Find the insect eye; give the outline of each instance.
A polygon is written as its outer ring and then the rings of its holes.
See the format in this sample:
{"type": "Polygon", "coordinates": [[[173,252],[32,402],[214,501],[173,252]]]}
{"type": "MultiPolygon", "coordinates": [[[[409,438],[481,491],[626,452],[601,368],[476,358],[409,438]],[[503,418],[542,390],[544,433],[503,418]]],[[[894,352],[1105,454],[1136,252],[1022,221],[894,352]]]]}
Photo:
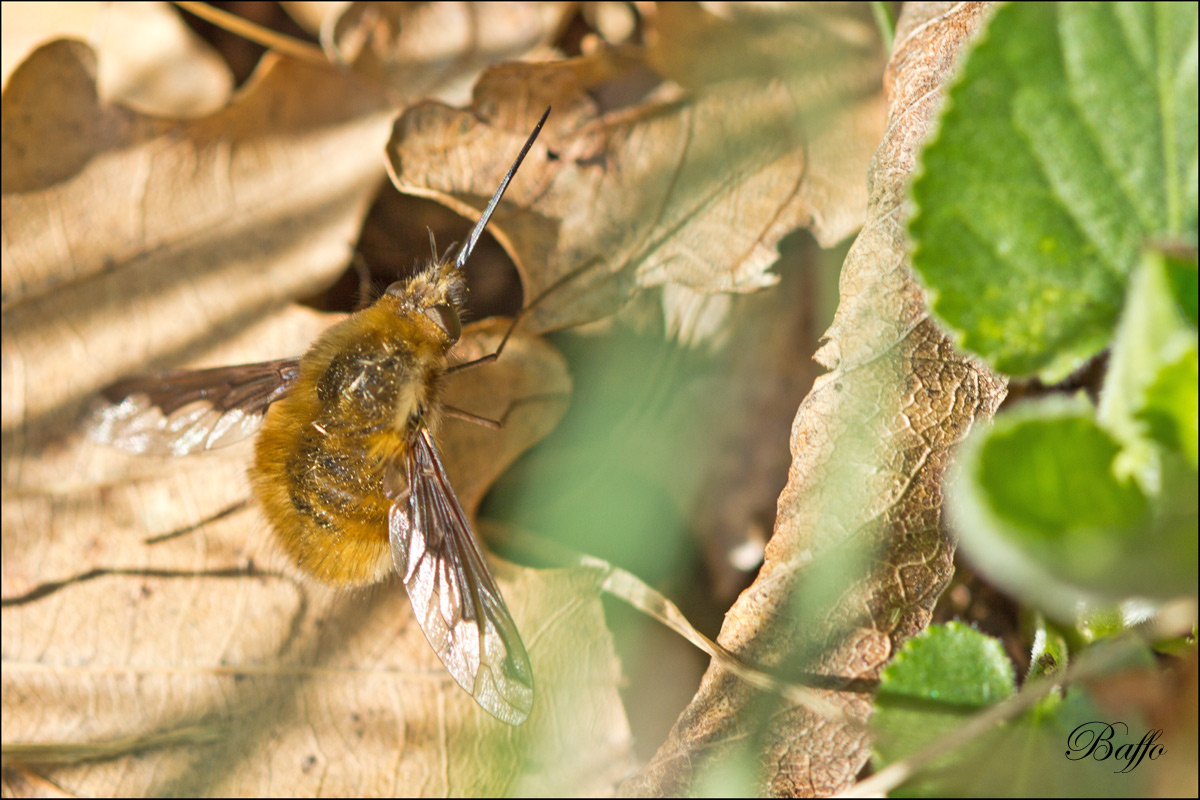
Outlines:
{"type": "Polygon", "coordinates": [[[446,305],[438,305],[426,309],[424,313],[446,333],[452,343],[457,342],[461,335],[461,325],[459,317],[455,309],[446,305]]]}

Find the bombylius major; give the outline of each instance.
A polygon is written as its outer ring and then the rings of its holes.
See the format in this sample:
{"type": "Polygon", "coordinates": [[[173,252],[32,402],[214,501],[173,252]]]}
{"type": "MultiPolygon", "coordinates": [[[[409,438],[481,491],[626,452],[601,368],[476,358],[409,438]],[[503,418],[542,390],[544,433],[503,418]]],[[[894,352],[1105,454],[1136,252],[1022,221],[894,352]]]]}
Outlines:
{"type": "Polygon", "coordinates": [[[323,582],[344,587],[381,581],[393,568],[402,576],[419,625],[450,674],[489,713],[512,726],[524,722],[533,706],[533,676],[527,653],[443,466],[433,435],[445,408],[439,390],[446,374],[495,359],[500,351],[470,362],[450,366],[446,356],[461,335],[460,314],[467,290],[462,267],[550,112],[546,110],[454,260],[437,255],[415,276],[392,284],[378,301],[325,331],[302,357],[195,371],[179,371],[121,381],[105,390],[90,427],[93,438],[131,452],[179,455],[212,449],[243,439],[261,429],[249,473],[254,493],[285,552],[302,571],[323,582]]]}

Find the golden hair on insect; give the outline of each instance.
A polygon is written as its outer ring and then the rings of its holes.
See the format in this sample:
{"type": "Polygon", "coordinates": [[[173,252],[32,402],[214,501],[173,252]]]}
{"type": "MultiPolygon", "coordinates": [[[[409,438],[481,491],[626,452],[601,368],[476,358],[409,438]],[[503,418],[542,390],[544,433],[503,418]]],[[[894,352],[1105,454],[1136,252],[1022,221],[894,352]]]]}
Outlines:
{"type": "Polygon", "coordinates": [[[528,655],[447,476],[434,440],[442,413],[441,388],[447,373],[496,358],[497,352],[467,364],[449,365],[447,355],[462,334],[460,317],[468,289],[462,267],[550,112],[546,110],[454,260],[436,255],[420,272],[390,285],[379,300],[328,329],[298,358],[132,379],[110,386],[92,424],[93,437],[133,452],[162,452],[180,455],[221,446],[258,432],[250,475],[251,488],[281,548],[304,573],[330,585],[357,586],[378,582],[395,570],[404,581],[418,623],[452,677],[488,712],[511,725],[525,721],[533,705],[533,677],[528,655]]]}

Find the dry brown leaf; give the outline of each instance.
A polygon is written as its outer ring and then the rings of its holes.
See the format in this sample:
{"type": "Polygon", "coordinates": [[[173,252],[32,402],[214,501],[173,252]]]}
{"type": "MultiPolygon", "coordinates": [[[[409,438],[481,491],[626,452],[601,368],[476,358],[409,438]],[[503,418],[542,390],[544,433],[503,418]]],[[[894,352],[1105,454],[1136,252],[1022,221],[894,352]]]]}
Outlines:
{"type": "MultiPolygon", "coordinates": [[[[43,767],[56,783],[88,794],[299,794],[350,795],[605,792],[631,768],[628,731],[615,687],[617,674],[593,573],[503,569],[499,581],[533,660],[537,694],[532,718],[515,730],[491,719],[449,677],[416,626],[399,580],[363,591],[337,591],[298,580],[255,510],[243,512],[184,537],[148,547],[143,539],[193,522],[246,496],[247,445],[191,458],[132,458],[75,438],[41,454],[31,472],[64,475],[64,481],[7,492],[4,513],[5,742],[92,743],[135,738],[202,724],[218,728],[217,741],[140,752],[86,767],[43,767]],[[42,594],[22,603],[13,601],[40,589],[42,594]],[[46,581],[67,582],[47,592],[46,581]]],[[[446,401],[493,418],[514,407],[502,432],[447,419],[439,436],[452,480],[465,507],[472,512],[487,486],[528,444],[547,433],[565,408],[569,383],[561,357],[540,340],[518,333],[495,365],[452,376],[446,401]]],[[[338,317],[295,308],[251,328],[200,363],[266,358],[311,338],[338,317]]],[[[466,328],[460,358],[492,351],[508,323],[490,319],[466,328]]]]}
{"type": "MultiPolygon", "coordinates": [[[[268,314],[286,298],[324,284],[345,267],[351,242],[382,171],[379,152],[389,124],[387,106],[352,75],[270,57],[229,108],[210,118],[187,122],[148,119],[96,99],[91,54],[80,43],[58,42],[39,50],[18,70],[4,95],[4,287],[3,726],[5,742],[42,742],[58,753],[130,742],[126,755],[93,764],[35,768],[76,794],[423,794],[603,792],[630,769],[629,732],[615,688],[616,668],[591,573],[504,569],[498,576],[533,662],[537,692],[533,717],[517,730],[493,721],[453,682],[425,641],[397,580],[360,592],[338,592],[301,582],[273,546],[266,526],[254,510],[243,511],[183,537],[149,546],[142,539],[196,523],[247,496],[248,445],[184,459],[133,458],[83,441],[75,412],[93,391],[116,377],[190,359],[191,367],[297,355],[332,318],[296,308],[268,314]],[[196,726],[217,728],[218,740],[142,751],[138,746],[196,726]]],[[[569,385],[560,356],[538,340],[518,335],[495,365],[455,376],[446,399],[457,406],[495,419],[515,405],[503,432],[479,429],[449,418],[439,436],[451,479],[470,512],[497,473],[558,420],[569,385]]],[[[493,350],[506,322],[470,325],[459,349],[463,359],[493,350]]]]}
{"type": "MultiPolygon", "coordinates": [[[[100,100],[95,93],[95,59],[84,44],[62,40],[36,51],[13,76],[3,96],[3,277],[4,305],[3,422],[6,439],[73,417],[74,405],[105,384],[179,354],[200,341],[212,341],[286,300],[324,286],[344,269],[357,228],[382,174],[378,153],[391,116],[381,97],[342,72],[270,57],[227,109],[204,119],[185,121],[152,119],[100,100]]],[[[6,459],[5,481],[16,480],[6,459]]]]}
{"type": "Polygon", "coordinates": [[[389,89],[398,107],[418,99],[435,98],[452,105],[468,104],[474,83],[484,68],[497,62],[527,57],[532,51],[549,46],[573,11],[571,4],[560,2],[539,3],[535,2],[490,3],[470,2],[410,3],[350,3],[325,18],[321,26],[321,43],[331,61],[351,65],[355,70],[378,80],[389,89]]]}
{"type": "Polygon", "coordinates": [[[120,102],[149,115],[194,117],[212,113],[226,104],[233,87],[233,77],[222,59],[186,25],[169,4],[156,2],[123,3],[83,2],[75,3],[4,3],[0,39],[3,43],[2,73],[6,82],[13,69],[36,48],[54,39],[70,37],[87,41],[97,52],[98,94],[107,101],[120,102]]]}
{"type": "MultiPolygon", "coordinates": [[[[953,547],[941,532],[941,479],[954,447],[977,422],[989,419],[1005,393],[1004,383],[982,365],[959,354],[927,317],[922,293],[909,274],[905,253],[903,213],[906,183],[958,52],[986,19],[988,5],[906,4],[887,76],[891,105],[889,130],[872,163],[869,217],[843,268],[840,306],[818,359],[832,371],[819,379],[798,412],[792,433],[793,462],[760,576],[728,612],[718,642],[747,661],[789,675],[812,674],[843,683],[871,681],[901,643],[927,625],[936,598],[952,574],[953,547]]],[[[763,793],[792,796],[826,796],[849,785],[870,755],[864,728],[823,719],[752,690],[715,664],[647,769],[622,787],[628,795],[675,795],[701,791],[729,769],[750,770],[752,786],[763,793]]],[[[860,686],[824,693],[854,721],[865,722],[871,702],[860,686]]]]}
{"type": "MultiPolygon", "coordinates": [[[[792,229],[807,225],[822,244],[837,242],[859,225],[866,196],[860,178],[883,128],[882,98],[878,88],[881,59],[869,19],[859,16],[839,29],[825,30],[825,71],[819,79],[802,69],[771,77],[753,71],[700,86],[661,85],[650,100],[604,114],[594,97],[621,80],[647,74],[646,62],[670,74],[676,66],[663,43],[645,54],[628,48],[558,63],[506,65],[487,71],[476,85],[471,113],[427,103],[412,108],[397,121],[389,149],[394,182],[404,191],[432,197],[467,215],[482,205],[491,191],[486,180],[548,105],[555,109],[511,196],[512,206],[531,210],[497,212],[495,234],[513,256],[525,282],[531,330],[546,330],[593,321],[618,311],[642,290],[661,287],[668,329],[685,341],[709,334],[723,310],[720,294],[755,291],[776,281],[766,268],[776,259],[778,241],[792,229]]],[[[683,23],[660,27],[659,36],[679,53],[708,41],[683,23]]],[[[731,47],[743,47],[756,31],[743,31],[731,47]]],[[[659,15],[703,14],[695,10],[671,11],[664,7],[659,15]]]]}
{"type": "Polygon", "coordinates": [[[37,798],[72,798],[75,797],[33,771],[18,764],[10,765],[6,763],[0,770],[3,782],[0,789],[6,797],[37,798]]]}
{"type": "MultiPolygon", "coordinates": [[[[593,36],[599,41],[612,45],[622,44],[631,40],[638,33],[639,17],[632,4],[611,0],[593,0],[582,4],[580,11],[589,26],[594,32],[593,36]]],[[[583,46],[584,53],[589,51],[586,42],[583,46]]],[[[640,10],[645,12],[647,4],[640,10]]]]}
{"type": "Polygon", "coordinates": [[[351,5],[351,0],[284,0],[278,4],[291,19],[305,31],[314,37],[318,36],[325,20],[340,13],[347,7],[351,5]]]}

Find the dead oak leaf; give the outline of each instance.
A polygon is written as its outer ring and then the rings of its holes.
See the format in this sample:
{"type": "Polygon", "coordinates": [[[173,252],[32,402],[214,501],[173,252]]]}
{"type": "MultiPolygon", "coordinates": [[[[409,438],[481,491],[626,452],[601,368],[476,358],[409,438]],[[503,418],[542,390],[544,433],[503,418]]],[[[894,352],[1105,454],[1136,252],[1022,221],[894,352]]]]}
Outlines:
{"type": "MultiPolygon", "coordinates": [[[[547,105],[555,110],[496,216],[493,231],[513,256],[525,282],[530,329],[547,330],[590,322],[614,314],[647,289],[661,289],[668,329],[691,341],[714,327],[697,325],[706,296],[754,291],[776,281],[766,268],[776,259],[778,241],[794,228],[809,226],[822,244],[833,244],[860,222],[866,194],[860,179],[883,125],[878,52],[836,38],[830,48],[856,74],[876,75],[874,88],[843,96],[844,104],[836,103],[813,76],[752,73],[695,87],[664,83],[646,100],[604,113],[594,98],[601,88],[664,60],[662,45],[645,53],[627,48],[551,64],[509,64],[487,71],[476,86],[470,113],[434,104],[415,105],[397,120],[388,148],[393,181],[404,191],[432,197],[465,214],[476,212],[490,194],[490,176],[503,171],[500,155],[511,152],[547,105]]],[[[684,47],[697,40],[686,26],[678,26],[684,47]]],[[[658,34],[666,40],[675,30],[664,26],[658,34]]]]}
{"type": "Polygon", "coordinates": [[[98,98],[94,56],[84,44],[61,39],[38,50],[13,74],[3,96],[3,287],[4,301],[3,424],[6,438],[71,420],[81,399],[109,382],[182,354],[196,343],[221,337],[266,310],[331,282],[349,260],[349,247],[383,172],[378,153],[392,115],[380,96],[351,77],[328,68],[270,56],[227,108],[203,119],[177,120],[150,118],[98,98]]]}
{"type": "Polygon", "coordinates": [[[567,22],[566,16],[574,11],[569,3],[512,2],[508,3],[456,2],[428,3],[387,3],[353,2],[327,16],[319,26],[322,47],[332,62],[344,64],[384,85],[398,107],[417,100],[434,98],[452,105],[469,103],[473,84],[484,69],[497,62],[527,57],[540,50],[549,55],[551,41],[567,22]]]}
{"type": "Polygon", "coordinates": [[[758,577],[727,613],[718,642],[748,662],[825,687],[821,693],[847,716],[845,722],[823,718],[755,690],[715,663],[710,666],[698,692],[648,766],[621,789],[630,796],[668,796],[701,791],[732,769],[752,775],[751,792],[789,796],[824,796],[848,787],[870,755],[864,724],[870,709],[869,685],[901,643],[927,626],[935,600],[952,575],[953,544],[942,530],[940,482],[955,447],[977,423],[988,420],[1005,394],[1004,382],[975,360],[962,356],[928,318],[921,291],[906,268],[903,220],[904,188],[958,52],[987,19],[987,5],[906,4],[885,82],[891,88],[889,127],[872,165],[872,192],[868,218],[843,267],[839,311],[819,357],[832,371],[819,378],[798,411],[792,431],[790,480],[780,497],[775,529],[758,577]]]}
{"type": "MultiPolygon", "coordinates": [[[[256,513],[249,510],[162,545],[146,546],[142,539],[193,524],[246,495],[246,448],[187,459],[137,459],[82,442],[73,411],[97,388],[114,378],[187,357],[209,365],[298,355],[330,318],[299,310],[263,317],[263,311],[336,275],[381,172],[377,152],[391,114],[352,77],[271,57],[229,108],[212,118],[187,122],[149,119],[96,99],[89,52],[79,43],[60,42],[39,50],[15,75],[4,96],[4,525],[5,739],[54,743],[122,741],[209,723],[225,733],[215,742],[127,755],[99,765],[55,767],[54,779],[77,792],[116,794],[133,779],[139,793],[306,793],[359,794],[502,792],[515,785],[561,787],[577,780],[599,792],[628,770],[628,735],[615,691],[615,669],[591,575],[513,571],[499,577],[533,659],[542,722],[499,733],[445,672],[414,623],[398,582],[360,593],[336,593],[295,580],[256,513]],[[584,762],[526,757],[544,751],[585,755],[584,762]]],[[[519,399],[544,397],[517,410],[504,432],[476,431],[447,420],[442,441],[449,472],[465,505],[472,509],[496,473],[555,422],[568,386],[560,358],[537,340],[519,336],[487,378],[471,374],[448,398],[465,409],[496,418],[519,399]]],[[[470,329],[463,350],[493,348],[502,322],[470,329]]]]}
{"type": "Polygon", "coordinates": [[[107,101],[120,102],[149,115],[193,117],[210,114],[226,104],[233,88],[233,77],[227,65],[216,52],[185,24],[176,8],[166,3],[152,2],[121,4],[94,2],[62,4],[36,3],[4,5],[0,38],[3,42],[3,79],[36,48],[58,38],[76,38],[87,41],[96,51],[98,92],[107,101]]]}
{"type": "MultiPolygon", "coordinates": [[[[297,579],[252,508],[159,545],[145,545],[144,537],[187,525],[246,495],[246,445],[189,458],[131,458],[75,437],[28,460],[29,474],[64,478],[6,495],[4,510],[5,740],[87,744],[144,737],[196,725],[216,726],[216,741],[124,754],[97,764],[39,767],[60,786],[104,795],[135,784],[138,793],[228,793],[366,795],[535,792],[606,791],[631,768],[628,729],[616,690],[617,671],[593,575],[585,570],[555,572],[502,568],[497,576],[529,651],[536,679],[535,711],[525,725],[512,729],[490,718],[450,678],[424,639],[397,579],[360,592],[335,591],[297,579]]],[[[563,359],[544,342],[518,332],[498,362],[451,379],[446,401],[480,414],[498,417],[512,407],[506,427],[498,432],[447,419],[438,435],[452,480],[465,507],[472,512],[487,485],[525,448],[555,425],[569,387],[563,359]]],[[[204,364],[260,359],[294,351],[339,317],[294,308],[258,323],[200,360],[204,364]]],[[[465,329],[461,359],[492,351],[508,323],[491,319],[465,329]]]]}

